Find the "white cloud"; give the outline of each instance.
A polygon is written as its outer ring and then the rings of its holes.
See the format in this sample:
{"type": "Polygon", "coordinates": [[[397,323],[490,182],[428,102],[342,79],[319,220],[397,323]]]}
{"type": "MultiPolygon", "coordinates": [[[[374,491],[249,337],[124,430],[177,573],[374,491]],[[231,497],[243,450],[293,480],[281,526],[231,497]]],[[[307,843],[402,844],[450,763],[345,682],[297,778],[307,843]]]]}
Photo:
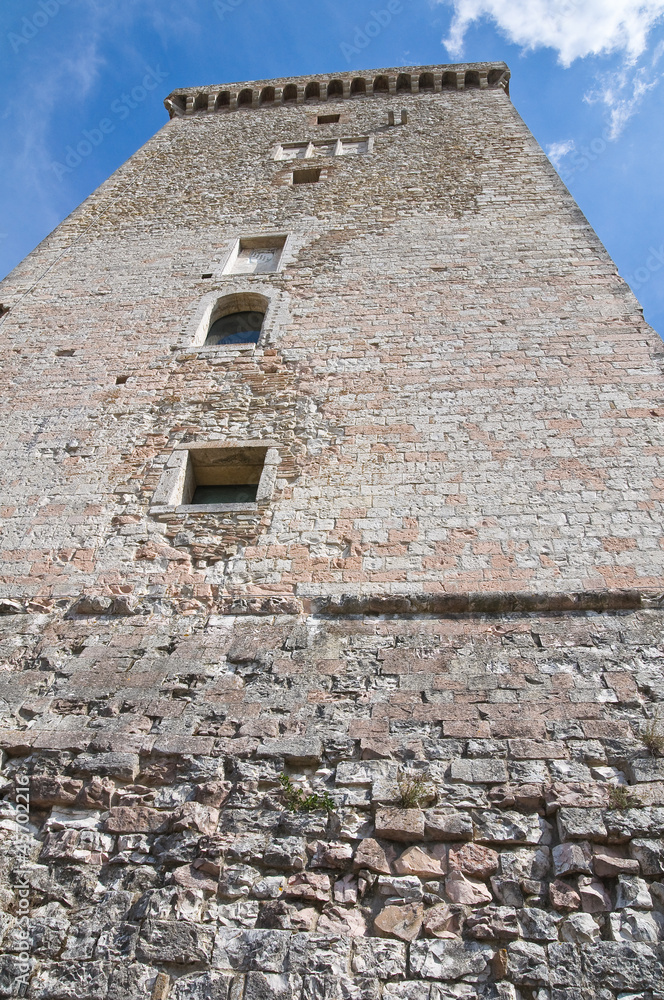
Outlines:
{"type": "Polygon", "coordinates": [[[609,139],[617,139],[630,118],[634,115],[647,93],[659,83],[660,77],[650,78],[650,72],[643,67],[631,71],[623,69],[615,73],[600,75],[598,88],[589,92],[584,98],[589,104],[602,103],[608,111],[609,123],[609,139]]]}
{"type": "Polygon", "coordinates": [[[484,17],[492,19],[510,41],[527,49],[550,47],[557,51],[559,60],[566,67],[576,59],[588,56],[621,52],[632,65],[646,49],[649,32],[664,15],[664,0],[436,0],[453,5],[454,13],[448,38],[442,40],[453,58],[461,58],[466,31],[476,21],[484,17]]]}
{"type": "Polygon", "coordinates": [[[561,166],[562,160],[570,153],[575,150],[575,141],[570,139],[554,143],[548,146],[546,150],[547,155],[555,167],[559,172],[561,166]]]}

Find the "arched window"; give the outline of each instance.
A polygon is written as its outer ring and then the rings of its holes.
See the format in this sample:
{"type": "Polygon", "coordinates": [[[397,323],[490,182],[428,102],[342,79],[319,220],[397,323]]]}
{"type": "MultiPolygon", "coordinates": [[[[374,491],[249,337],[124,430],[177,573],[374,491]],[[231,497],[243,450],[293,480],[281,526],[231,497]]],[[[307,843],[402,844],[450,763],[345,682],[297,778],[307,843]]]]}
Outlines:
{"type": "Polygon", "coordinates": [[[253,91],[249,88],[244,88],[240,93],[238,97],[238,107],[251,106],[253,101],[253,91]]]}
{"type": "Polygon", "coordinates": [[[243,294],[237,293],[218,300],[211,312],[204,347],[248,344],[257,344],[261,334],[268,302],[264,296],[252,293],[243,294]]]}
{"type": "Polygon", "coordinates": [[[410,92],[412,89],[412,82],[410,74],[399,74],[397,78],[396,84],[396,88],[397,92],[406,91],[410,92]]]}
{"type": "Polygon", "coordinates": [[[275,88],[271,86],[263,88],[261,92],[259,102],[261,106],[266,104],[273,103],[275,99],[275,88]]]}
{"type": "Polygon", "coordinates": [[[456,72],[452,71],[447,71],[443,73],[442,80],[442,86],[443,90],[457,90],[457,79],[456,72]]]}
{"type": "Polygon", "coordinates": [[[334,96],[339,96],[343,97],[343,84],[341,80],[331,80],[328,85],[327,92],[328,98],[334,96]]]}
{"type": "Polygon", "coordinates": [[[434,90],[434,78],[433,73],[427,72],[421,74],[419,78],[419,92],[429,92],[434,90]]]}
{"type": "Polygon", "coordinates": [[[383,93],[389,92],[389,81],[387,76],[382,75],[375,78],[373,84],[373,89],[374,93],[384,92],[383,93]]]}
{"type": "Polygon", "coordinates": [[[283,91],[283,102],[286,103],[293,102],[297,102],[297,86],[294,84],[287,84],[283,91]]]}
{"type": "Polygon", "coordinates": [[[218,94],[215,103],[215,110],[228,109],[230,106],[230,91],[223,91],[218,94]]]}
{"type": "Polygon", "coordinates": [[[356,78],[352,80],[350,91],[351,95],[366,95],[366,81],[362,78],[356,78]]]}
{"type": "Polygon", "coordinates": [[[480,82],[479,73],[476,71],[467,71],[465,75],[465,89],[480,89],[480,82]]]}
{"type": "Polygon", "coordinates": [[[208,95],[205,93],[198,93],[194,99],[193,110],[194,112],[199,111],[207,111],[208,103],[208,95]]]}
{"type": "Polygon", "coordinates": [[[320,86],[318,82],[314,81],[311,81],[306,85],[304,99],[307,100],[320,100],[320,86]]]}
{"type": "Polygon", "coordinates": [[[489,72],[488,77],[488,86],[495,86],[499,84],[503,76],[504,71],[499,69],[494,69],[489,72]]]}

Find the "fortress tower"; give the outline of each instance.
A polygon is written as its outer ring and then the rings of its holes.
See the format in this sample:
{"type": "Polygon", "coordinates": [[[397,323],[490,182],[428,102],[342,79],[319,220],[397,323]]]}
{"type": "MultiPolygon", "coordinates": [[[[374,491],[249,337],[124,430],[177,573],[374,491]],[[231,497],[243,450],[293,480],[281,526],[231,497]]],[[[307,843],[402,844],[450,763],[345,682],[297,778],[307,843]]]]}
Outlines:
{"type": "Polygon", "coordinates": [[[655,706],[664,693],[662,347],[610,258],[510,102],[507,66],[493,63],[405,68],[177,90],[165,100],[170,121],[2,282],[2,618],[0,829],[0,997],[66,1000],[605,1000],[664,997],[664,735],[655,706]]]}

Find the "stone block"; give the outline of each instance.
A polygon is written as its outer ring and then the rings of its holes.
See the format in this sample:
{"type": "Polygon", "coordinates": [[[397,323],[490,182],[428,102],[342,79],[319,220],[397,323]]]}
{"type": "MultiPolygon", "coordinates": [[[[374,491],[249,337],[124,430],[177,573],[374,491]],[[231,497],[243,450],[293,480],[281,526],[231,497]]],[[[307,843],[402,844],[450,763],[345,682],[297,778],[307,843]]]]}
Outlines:
{"type": "Polygon", "coordinates": [[[471,817],[466,813],[451,809],[440,808],[426,810],[424,814],[425,834],[427,839],[437,841],[463,841],[472,840],[473,834],[473,826],[471,817]]]}
{"type": "Polygon", "coordinates": [[[473,812],[473,819],[475,830],[475,839],[483,842],[503,844],[538,844],[542,838],[542,830],[539,817],[535,815],[527,816],[513,811],[495,812],[488,810],[484,812],[473,812]]]}
{"type": "Polygon", "coordinates": [[[383,808],[377,810],[375,818],[375,828],[376,836],[389,840],[405,842],[422,840],[424,836],[424,813],[419,809],[383,808]]]}
{"type": "Polygon", "coordinates": [[[605,842],[607,838],[607,830],[601,810],[588,808],[575,808],[561,807],[556,814],[557,822],[560,839],[564,841],[578,840],[583,841],[605,842]]]}
{"type": "Polygon", "coordinates": [[[506,763],[502,760],[484,759],[461,759],[453,760],[450,765],[450,780],[473,784],[499,784],[505,782],[508,776],[506,763]]]}
{"type": "Polygon", "coordinates": [[[411,974],[422,979],[430,979],[445,982],[452,982],[462,979],[469,981],[478,981],[486,971],[493,952],[491,947],[480,943],[443,940],[417,940],[410,945],[410,962],[411,974]]]}
{"type": "Polygon", "coordinates": [[[76,774],[87,774],[102,777],[106,776],[129,782],[133,781],[139,773],[140,767],[139,758],[136,753],[116,753],[79,754],[75,759],[72,765],[72,771],[76,774]]]}
{"type": "Polygon", "coordinates": [[[245,972],[254,971],[269,973],[283,973],[286,969],[286,959],[291,937],[290,932],[270,929],[241,929],[220,927],[216,932],[211,962],[212,968],[245,972]]]}
{"type": "Polygon", "coordinates": [[[214,940],[214,932],[211,928],[199,925],[183,920],[155,920],[147,919],[140,932],[137,948],[137,957],[148,962],[163,962],[182,965],[209,963],[214,940]]]}

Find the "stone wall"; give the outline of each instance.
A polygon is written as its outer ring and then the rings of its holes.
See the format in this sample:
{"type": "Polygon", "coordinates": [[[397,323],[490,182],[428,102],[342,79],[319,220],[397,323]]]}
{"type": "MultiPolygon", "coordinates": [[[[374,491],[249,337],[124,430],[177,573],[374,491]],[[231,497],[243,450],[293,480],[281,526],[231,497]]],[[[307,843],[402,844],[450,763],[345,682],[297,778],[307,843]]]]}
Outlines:
{"type": "Polygon", "coordinates": [[[500,87],[435,93],[390,94],[175,117],[69,218],[1,285],[0,300],[11,308],[0,322],[2,349],[3,494],[0,581],[2,595],[54,602],[87,593],[175,598],[182,608],[214,609],[226,594],[310,597],[363,593],[558,592],[629,587],[658,589],[662,578],[661,342],[644,321],[632,294],[500,87]],[[174,447],[194,441],[276,441],[280,460],[273,496],[251,513],[208,516],[150,511],[152,499],[174,447]],[[262,293],[274,304],[265,338],[257,348],[212,351],[191,347],[207,297],[229,293],[262,293]],[[293,163],[273,159],[281,143],[372,136],[371,154],[313,157],[327,172],[319,184],[288,185],[293,163]],[[222,268],[234,239],[265,233],[289,234],[281,270],[272,274],[226,275],[222,268]],[[407,110],[408,124],[389,126],[388,111],[407,110]],[[317,125],[318,113],[338,110],[340,123],[317,125]]]}
{"type": "Polygon", "coordinates": [[[327,93],[333,81],[323,77],[174,92],[167,100],[171,120],[2,283],[2,477],[0,572],[0,996],[66,1000],[664,1000],[664,733],[657,709],[663,694],[661,346],[612,262],[510,103],[504,64],[420,68],[417,90],[402,92],[405,69],[380,71],[385,89],[359,97],[349,73],[325,101],[310,98],[312,81],[327,93]],[[252,507],[194,511],[172,485],[184,480],[181,450],[193,445],[264,448],[273,474],[252,507]],[[206,320],[224,295],[268,305],[261,341],[256,347],[205,348],[206,320]],[[282,247],[278,270],[228,274],[238,239],[282,247]],[[293,184],[293,168],[320,166],[320,182],[293,184]]]}
{"type": "Polygon", "coordinates": [[[31,997],[47,1000],[145,997],[312,1000],[441,1000],[483,998],[558,1000],[662,997],[664,909],[664,738],[654,709],[664,690],[661,610],[597,614],[430,617],[97,617],[20,614],[4,617],[0,694],[5,710],[2,820],[3,946],[0,996],[17,996],[21,943],[14,934],[18,893],[27,890],[31,920],[31,997]],[[20,793],[28,786],[31,826],[20,825],[20,793]],[[20,829],[29,830],[26,855],[18,847],[20,829]]]}

